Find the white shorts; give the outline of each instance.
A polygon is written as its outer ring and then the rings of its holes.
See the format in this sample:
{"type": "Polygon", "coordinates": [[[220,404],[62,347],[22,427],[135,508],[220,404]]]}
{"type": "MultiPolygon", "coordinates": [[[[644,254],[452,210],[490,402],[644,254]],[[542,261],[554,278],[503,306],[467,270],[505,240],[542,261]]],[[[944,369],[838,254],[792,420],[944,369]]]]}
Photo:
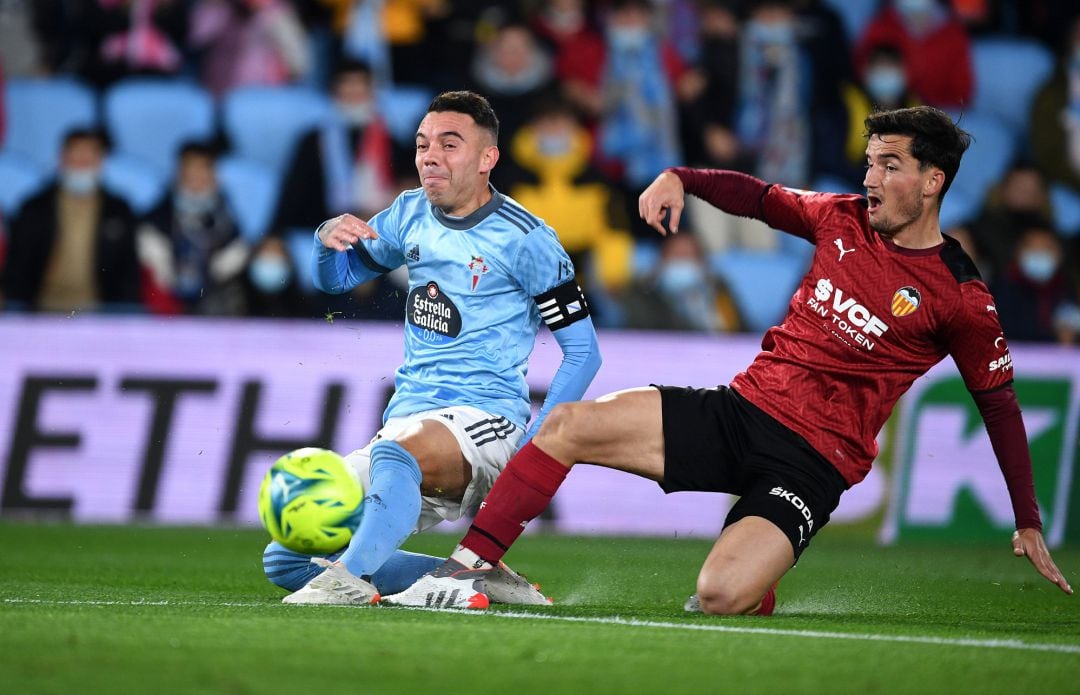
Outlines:
{"type": "Polygon", "coordinates": [[[393,439],[410,425],[426,420],[436,420],[446,426],[456,439],[462,452],[472,469],[472,478],[461,501],[435,497],[422,497],[421,510],[415,532],[426,530],[444,520],[454,521],[476,510],[511,457],[516,451],[524,435],[524,431],[502,416],[493,415],[469,406],[456,406],[413,414],[409,416],[390,418],[367,445],[345,456],[345,460],[366,491],[370,486],[370,449],[373,443],[381,439],[393,439]]]}

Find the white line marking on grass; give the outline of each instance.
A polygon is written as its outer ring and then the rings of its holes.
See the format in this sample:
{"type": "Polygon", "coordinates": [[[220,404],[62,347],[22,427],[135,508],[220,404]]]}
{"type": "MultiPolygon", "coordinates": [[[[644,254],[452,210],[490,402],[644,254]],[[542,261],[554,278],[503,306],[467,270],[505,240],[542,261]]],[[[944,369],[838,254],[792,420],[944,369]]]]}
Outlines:
{"type": "MultiPolygon", "coordinates": [[[[935,637],[928,635],[892,635],[876,633],[847,633],[841,632],[710,624],[695,622],[686,623],[642,620],[618,617],[588,617],[505,611],[457,611],[395,606],[388,610],[420,612],[497,619],[531,620],[604,625],[620,625],[629,627],[775,636],[804,638],[967,647],[1074,654],[1080,654],[1080,645],[1027,642],[1016,640],[935,637]]],[[[0,602],[7,604],[69,605],[139,607],[144,606],[257,607],[272,605],[265,602],[157,601],[83,600],[60,600],[17,598],[3,598],[0,602]]]]}

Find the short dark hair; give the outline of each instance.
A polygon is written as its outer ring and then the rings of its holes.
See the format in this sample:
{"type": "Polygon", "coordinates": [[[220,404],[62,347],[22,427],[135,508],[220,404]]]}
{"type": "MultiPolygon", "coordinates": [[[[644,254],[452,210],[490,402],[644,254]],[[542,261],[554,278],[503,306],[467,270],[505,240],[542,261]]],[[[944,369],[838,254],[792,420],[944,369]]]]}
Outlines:
{"type": "Polygon", "coordinates": [[[864,121],[866,137],[885,135],[904,135],[912,138],[911,152],[923,170],[930,166],[938,167],[944,172],[945,180],[938,198],[939,203],[948,190],[959,168],[962,156],[971,143],[971,135],[963,130],[943,111],[929,106],[912,107],[871,113],[864,121]]]}
{"type": "Polygon", "coordinates": [[[478,126],[488,131],[497,143],[499,132],[499,121],[489,102],[485,97],[470,91],[449,91],[437,95],[429,105],[427,112],[451,112],[464,114],[470,116],[478,126]]]}
{"type": "Polygon", "coordinates": [[[178,154],[180,158],[190,155],[201,156],[216,162],[219,155],[219,148],[213,143],[201,140],[190,140],[183,143],[180,148],[178,154]]]}
{"type": "Polygon", "coordinates": [[[95,140],[102,150],[107,152],[110,147],[109,139],[105,131],[99,127],[95,126],[87,126],[73,128],[65,132],[62,143],[62,149],[66,150],[73,142],[80,140],[95,140]]]}

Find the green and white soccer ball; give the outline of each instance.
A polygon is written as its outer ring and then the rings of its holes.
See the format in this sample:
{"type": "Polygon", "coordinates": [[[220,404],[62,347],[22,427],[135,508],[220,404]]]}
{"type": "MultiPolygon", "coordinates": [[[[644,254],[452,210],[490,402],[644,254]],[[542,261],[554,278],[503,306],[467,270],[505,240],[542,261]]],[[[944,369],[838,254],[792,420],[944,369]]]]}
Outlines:
{"type": "Polygon", "coordinates": [[[324,449],[309,447],[293,451],[279,458],[268,471],[260,487],[258,504],[261,521],[273,539],[290,549],[308,554],[328,554],[344,548],[349,542],[360,521],[363,497],[363,487],[350,473],[343,458],[334,452],[324,449]]]}

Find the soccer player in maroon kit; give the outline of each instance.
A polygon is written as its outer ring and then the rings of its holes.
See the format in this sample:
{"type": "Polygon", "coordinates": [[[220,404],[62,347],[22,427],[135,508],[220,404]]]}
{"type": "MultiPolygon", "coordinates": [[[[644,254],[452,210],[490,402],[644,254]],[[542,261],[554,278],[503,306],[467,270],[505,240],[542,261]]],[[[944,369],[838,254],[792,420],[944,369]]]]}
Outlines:
{"type": "Polygon", "coordinates": [[[876,437],[900,396],[933,365],[951,354],[979,409],[1010,493],[1017,529],[1011,541],[1015,556],[1027,556],[1038,572],[1070,595],[1073,591],[1050,557],[1043,538],[1024,426],[1012,383],[1012,364],[992,298],[972,262],[955,240],[941,235],[938,216],[941,203],[971,138],[938,109],[920,107],[875,113],[867,118],[866,196],[813,193],[783,188],[737,172],[675,168],[663,172],[639,198],[640,216],[663,235],[665,215],[676,234],[687,192],[729,213],[755,218],[816,244],[812,265],[793,297],[785,320],[765,334],[760,355],[726,387],[695,389],[653,386],[622,391],[591,401],[556,406],[534,438],[515,455],[492,488],[460,546],[446,563],[388,602],[403,605],[486,608],[482,579],[522,532],[523,527],[546,507],[574,463],[583,462],[623,470],[657,481],[666,492],[689,490],[725,492],[740,495],[698,576],[696,596],[687,605],[712,614],[772,614],[776,585],[834,511],[844,490],[865,478],[877,453],[876,437]]]}

